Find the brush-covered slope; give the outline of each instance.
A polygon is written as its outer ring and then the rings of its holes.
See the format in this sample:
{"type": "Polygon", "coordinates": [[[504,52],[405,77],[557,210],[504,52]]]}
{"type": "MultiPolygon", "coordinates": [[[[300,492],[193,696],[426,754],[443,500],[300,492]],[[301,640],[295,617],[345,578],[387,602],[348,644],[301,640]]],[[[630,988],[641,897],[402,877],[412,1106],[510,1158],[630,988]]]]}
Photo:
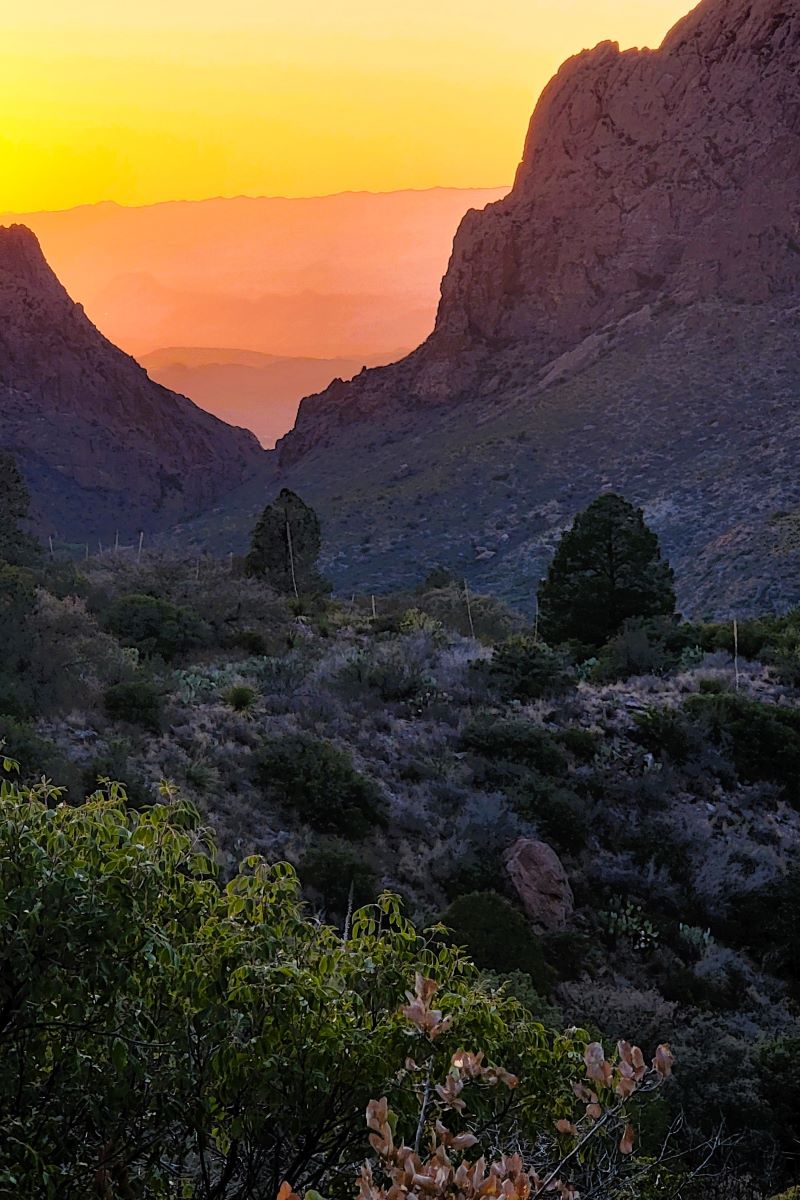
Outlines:
{"type": "Polygon", "coordinates": [[[623,52],[608,42],[567,62],[545,91],[534,114],[514,188],[507,198],[465,218],[457,234],[432,338],[400,364],[367,372],[303,401],[295,430],[280,444],[283,473],[328,509],[328,532],[343,584],[405,576],[415,562],[458,559],[474,575],[490,570],[510,595],[529,590],[560,527],[603,485],[623,490],[647,508],[683,576],[684,601],[704,608],[763,602],[765,586],[775,604],[797,599],[795,450],[800,378],[800,8],[783,0],[705,0],[666,37],[661,49],[623,52]],[[351,536],[367,512],[371,541],[356,555],[351,536]]]}
{"type": "Polygon", "coordinates": [[[120,532],[124,536],[165,525],[202,509],[245,480],[258,466],[262,453],[253,434],[224,424],[186,399],[154,383],[135,361],[108,342],[89,321],[80,305],[73,302],[47,264],[35,236],[22,225],[0,228],[0,448],[14,452],[32,490],[36,520],[40,531],[78,540],[120,532]]]}

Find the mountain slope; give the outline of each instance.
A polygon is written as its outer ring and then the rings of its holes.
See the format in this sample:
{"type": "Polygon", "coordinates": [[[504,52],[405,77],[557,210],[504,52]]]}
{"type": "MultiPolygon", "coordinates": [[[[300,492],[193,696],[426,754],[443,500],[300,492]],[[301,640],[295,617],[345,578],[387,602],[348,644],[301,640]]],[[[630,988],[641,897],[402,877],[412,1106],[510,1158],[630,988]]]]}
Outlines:
{"type": "Polygon", "coordinates": [[[455,241],[433,335],[397,366],[378,368],[302,402],[295,429],[279,444],[282,479],[309,492],[327,515],[333,574],[344,586],[398,579],[436,559],[456,562],[474,579],[495,579],[508,595],[530,595],[558,531],[601,486],[619,488],[646,507],[678,568],[686,607],[716,610],[800,600],[797,537],[800,496],[795,482],[800,380],[800,9],[781,0],[705,0],[653,51],[626,51],[608,42],[569,61],[545,90],[534,115],[514,187],[508,198],[464,218],[455,241]],[[353,546],[365,511],[370,519],[369,543],[353,546]]]}
{"type": "Polygon", "coordinates": [[[223,423],[185,399],[152,382],[138,364],[107,341],[88,320],[81,306],[72,301],[47,264],[35,236],[26,227],[0,228],[0,448],[14,452],[31,488],[39,530],[78,540],[160,527],[206,507],[256,471],[263,453],[252,434],[223,423]]]}

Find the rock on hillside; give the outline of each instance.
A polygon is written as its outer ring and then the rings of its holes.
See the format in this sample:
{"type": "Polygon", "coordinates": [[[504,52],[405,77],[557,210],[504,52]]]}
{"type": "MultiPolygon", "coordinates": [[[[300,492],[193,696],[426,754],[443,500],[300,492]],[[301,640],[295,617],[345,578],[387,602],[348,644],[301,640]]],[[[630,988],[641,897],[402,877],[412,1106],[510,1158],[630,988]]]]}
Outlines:
{"type": "Polygon", "coordinates": [[[625,51],[607,42],[568,61],[546,89],[534,114],[514,188],[506,199],[466,216],[456,237],[433,336],[400,364],[370,371],[303,401],[295,429],[279,445],[283,475],[330,511],[327,531],[334,561],[329,568],[347,587],[403,580],[412,562],[455,561],[477,580],[500,579],[507,595],[529,592],[562,525],[602,487],[616,487],[644,506],[681,571],[683,605],[704,610],[799,600],[797,467],[800,368],[800,6],[780,0],[704,0],[655,50],[625,51]],[[347,543],[365,510],[371,515],[371,544],[355,558],[347,543]],[[775,568],[781,580],[764,590],[775,568]]]}
{"type": "Polygon", "coordinates": [[[78,540],[113,535],[115,529],[128,538],[139,529],[155,529],[205,508],[253,474],[264,455],[253,435],[219,421],[184,398],[154,383],[137,363],[106,340],[67,294],[47,264],[35,236],[22,225],[0,228],[0,447],[15,454],[31,488],[39,531],[78,540]]]}

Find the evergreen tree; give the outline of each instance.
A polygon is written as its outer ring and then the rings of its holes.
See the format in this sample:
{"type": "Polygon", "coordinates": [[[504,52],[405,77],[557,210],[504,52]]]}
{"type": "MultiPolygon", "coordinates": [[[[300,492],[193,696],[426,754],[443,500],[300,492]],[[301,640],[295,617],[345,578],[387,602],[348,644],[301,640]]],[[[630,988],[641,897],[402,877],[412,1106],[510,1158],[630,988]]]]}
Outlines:
{"type": "Polygon", "coordinates": [[[0,560],[19,566],[31,565],[38,556],[38,547],[33,537],[25,531],[25,524],[29,518],[30,500],[28,492],[13,456],[0,451],[0,560]]]}
{"type": "Polygon", "coordinates": [[[250,550],[245,559],[245,567],[248,575],[265,578],[277,591],[289,595],[312,595],[331,590],[316,568],[321,546],[320,522],[315,511],[291,490],[284,488],[273,502],[265,508],[253,531],[250,550]]]}
{"type": "Polygon", "coordinates": [[[676,601],[671,567],[662,559],[657,536],[645,524],[643,512],[618,495],[610,493],[601,496],[576,517],[573,527],[562,536],[547,577],[539,591],[540,630],[550,645],[572,640],[596,648],[602,646],[630,617],[649,617],[674,614],[676,601]]]}

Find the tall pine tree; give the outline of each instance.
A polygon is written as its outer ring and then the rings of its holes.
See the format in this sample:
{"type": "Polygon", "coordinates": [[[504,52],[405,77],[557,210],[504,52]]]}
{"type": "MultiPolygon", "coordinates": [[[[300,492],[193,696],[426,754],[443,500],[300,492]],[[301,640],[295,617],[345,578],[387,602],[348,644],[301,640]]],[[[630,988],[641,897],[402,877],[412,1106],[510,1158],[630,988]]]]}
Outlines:
{"type": "Polygon", "coordinates": [[[16,566],[26,566],[34,564],[39,554],[38,544],[25,528],[29,517],[30,501],[28,491],[13,457],[5,452],[0,452],[0,560],[16,566]]]}
{"type": "Polygon", "coordinates": [[[539,591],[540,631],[550,645],[572,640],[597,649],[617,632],[626,619],[674,614],[676,602],[672,570],[662,558],[657,536],[645,523],[643,512],[618,495],[607,492],[576,517],[572,527],[562,537],[546,578],[539,591]]]}
{"type": "Polygon", "coordinates": [[[321,532],[319,520],[314,510],[292,491],[284,488],[273,502],[265,508],[253,531],[250,550],[245,559],[245,567],[248,575],[265,578],[278,592],[298,597],[302,595],[317,595],[331,589],[317,569],[317,562],[321,547],[321,532]]]}

